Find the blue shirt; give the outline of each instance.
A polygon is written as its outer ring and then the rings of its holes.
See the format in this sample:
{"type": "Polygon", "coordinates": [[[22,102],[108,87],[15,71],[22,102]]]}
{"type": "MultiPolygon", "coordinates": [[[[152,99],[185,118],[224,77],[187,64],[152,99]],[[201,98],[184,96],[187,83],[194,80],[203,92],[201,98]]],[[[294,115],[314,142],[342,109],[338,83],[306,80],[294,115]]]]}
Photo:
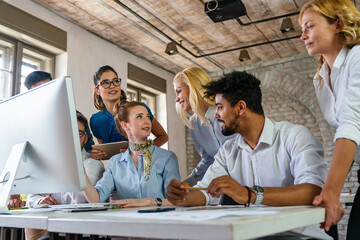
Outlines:
{"type": "MultiPolygon", "coordinates": [[[[94,135],[97,139],[102,139],[103,143],[108,143],[127,140],[126,138],[121,135],[118,131],[114,120],[114,116],[108,112],[105,107],[105,109],[94,114],[92,116],[90,119],[90,126],[92,131],[94,135]]],[[[143,104],[146,108],[150,115],[150,120],[152,121],[154,117],[147,105],[143,103],[140,104],[143,104]]]]}
{"type": "Polygon", "coordinates": [[[190,185],[194,185],[198,181],[202,179],[209,166],[214,162],[214,157],[224,142],[238,135],[239,134],[235,134],[228,136],[224,136],[221,131],[222,130],[217,118],[214,118],[216,110],[216,107],[209,107],[205,115],[208,120],[209,126],[207,126],[201,122],[201,120],[198,116],[194,115],[190,118],[190,122],[192,126],[192,129],[190,129],[191,136],[198,153],[201,157],[201,160],[191,174],[186,180],[190,185]]]}
{"type": "Polygon", "coordinates": [[[139,156],[138,167],[137,169],[129,153],[129,148],[125,153],[120,153],[110,158],[108,166],[101,179],[97,183],[95,187],[99,194],[100,202],[105,202],[109,197],[112,191],[117,191],[119,199],[140,198],[166,198],[166,187],[172,179],[180,180],[178,161],[176,155],[172,152],[152,145],[150,148],[152,155],[150,174],[150,178],[146,181],[144,174],[142,154],[139,156]]]}

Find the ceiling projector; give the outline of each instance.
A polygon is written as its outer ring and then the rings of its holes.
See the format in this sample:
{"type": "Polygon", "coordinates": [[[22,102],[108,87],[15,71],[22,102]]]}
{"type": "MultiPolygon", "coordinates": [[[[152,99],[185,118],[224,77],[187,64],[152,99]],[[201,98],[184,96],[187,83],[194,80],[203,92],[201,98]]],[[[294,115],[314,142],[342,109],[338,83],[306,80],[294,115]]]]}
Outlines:
{"type": "Polygon", "coordinates": [[[220,22],[236,18],[243,16],[247,14],[245,6],[242,2],[241,0],[214,0],[205,3],[205,13],[211,18],[213,22],[220,22]]]}

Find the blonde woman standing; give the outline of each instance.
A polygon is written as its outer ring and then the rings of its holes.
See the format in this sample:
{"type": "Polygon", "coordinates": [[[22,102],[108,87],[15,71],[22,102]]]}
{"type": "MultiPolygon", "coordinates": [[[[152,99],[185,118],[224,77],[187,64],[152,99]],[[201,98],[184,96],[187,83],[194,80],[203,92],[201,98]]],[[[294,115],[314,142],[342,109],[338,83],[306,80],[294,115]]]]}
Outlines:
{"type": "Polygon", "coordinates": [[[207,73],[202,69],[195,67],[189,67],[176,74],[173,81],[174,87],[176,94],[176,109],[178,114],[186,126],[190,128],[191,136],[198,153],[201,157],[201,160],[197,166],[189,176],[184,181],[188,182],[191,186],[195,185],[199,181],[200,181],[208,168],[214,161],[214,157],[221,145],[227,140],[237,135],[222,130],[221,123],[215,117],[216,107],[214,101],[204,98],[204,93],[203,86],[212,81],[211,80],[207,73]],[[187,114],[191,112],[194,114],[189,118],[187,114]]]}
{"type": "MultiPolygon", "coordinates": [[[[359,151],[360,147],[360,35],[360,13],[350,0],[314,0],[305,4],[300,13],[299,20],[302,30],[302,38],[309,54],[319,56],[318,69],[314,79],[314,84],[316,93],[322,113],[329,124],[337,130],[334,137],[335,146],[327,179],[321,193],[314,200],[313,204],[324,206],[326,210],[326,220],[323,226],[327,230],[341,219],[344,213],[339,197],[346,177],[352,165],[354,160],[359,163],[360,159],[359,151]]],[[[360,239],[360,197],[357,192],[349,219],[347,239],[360,239]]]]}

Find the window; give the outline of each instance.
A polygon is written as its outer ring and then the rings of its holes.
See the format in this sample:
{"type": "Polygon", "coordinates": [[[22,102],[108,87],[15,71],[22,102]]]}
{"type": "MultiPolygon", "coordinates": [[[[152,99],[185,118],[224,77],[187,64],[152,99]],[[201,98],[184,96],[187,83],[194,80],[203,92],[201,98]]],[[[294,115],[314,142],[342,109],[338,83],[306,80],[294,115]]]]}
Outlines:
{"type": "Polygon", "coordinates": [[[25,77],[30,73],[37,70],[45,71],[50,73],[54,76],[55,55],[17,40],[1,34],[0,37],[0,99],[5,99],[27,90],[24,85],[25,77]]]}
{"type": "Polygon", "coordinates": [[[127,90],[127,96],[129,101],[137,101],[145,103],[150,109],[154,116],[156,117],[156,95],[152,93],[146,91],[131,85],[128,85],[127,90]]]}
{"type": "Polygon", "coordinates": [[[10,97],[12,94],[12,88],[13,70],[12,72],[13,67],[14,51],[15,47],[14,42],[8,41],[4,41],[4,40],[0,38],[0,99],[4,99],[10,97]]]}

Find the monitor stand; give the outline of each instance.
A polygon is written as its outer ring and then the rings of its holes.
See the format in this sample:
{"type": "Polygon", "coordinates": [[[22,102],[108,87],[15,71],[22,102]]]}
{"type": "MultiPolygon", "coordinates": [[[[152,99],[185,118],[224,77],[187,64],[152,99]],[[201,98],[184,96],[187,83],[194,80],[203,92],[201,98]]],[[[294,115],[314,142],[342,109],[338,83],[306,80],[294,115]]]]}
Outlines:
{"type": "Polygon", "coordinates": [[[27,141],[25,142],[19,143],[13,146],[13,147],[7,160],[4,168],[1,173],[0,178],[0,214],[9,214],[9,211],[7,206],[11,190],[14,183],[16,174],[21,161],[25,156],[26,158],[25,150],[28,143],[27,141]]]}

